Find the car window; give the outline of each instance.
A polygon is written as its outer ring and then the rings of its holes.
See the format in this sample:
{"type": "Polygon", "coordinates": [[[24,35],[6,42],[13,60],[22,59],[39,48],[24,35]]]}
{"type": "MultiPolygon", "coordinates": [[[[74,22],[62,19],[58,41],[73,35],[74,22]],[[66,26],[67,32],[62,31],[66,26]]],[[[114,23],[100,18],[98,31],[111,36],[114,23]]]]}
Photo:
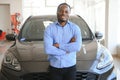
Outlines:
{"type": "MultiPolygon", "coordinates": [[[[45,28],[50,24],[56,21],[56,17],[55,16],[53,17],[49,17],[35,18],[28,20],[24,25],[20,34],[21,34],[20,37],[20,41],[43,41],[43,37],[45,28]]],[[[81,30],[82,35],[82,39],[84,40],[88,40],[93,39],[93,35],[88,26],[82,18],[75,16],[77,17],[70,17],[70,21],[71,21],[79,26],[81,30]]]]}
{"type": "Polygon", "coordinates": [[[84,40],[92,40],[93,39],[93,35],[90,29],[85,21],[80,17],[71,17],[70,20],[71,21],[79,26],[81,30],[82,38],[84,40]]]}
{"type": "Polygon", "coordinates": [[[27,22],[26,23],[24,29],[22,31],[22,38],[20,39],[27,41],[38,41],[36,40],[40,41],[38,40],[43,40],[43,36],[45,27],[44,26],[43,21],[39,20],[31,20],[27,22]]]}
{"type": "Polygon", "coordinates": [[[52,21],[48,21],[50,20],[46,21],[48,20],[44,21],[43,22],[43,23],[45,27],[45,28],[52,23],[54,22],[52,21]]]}

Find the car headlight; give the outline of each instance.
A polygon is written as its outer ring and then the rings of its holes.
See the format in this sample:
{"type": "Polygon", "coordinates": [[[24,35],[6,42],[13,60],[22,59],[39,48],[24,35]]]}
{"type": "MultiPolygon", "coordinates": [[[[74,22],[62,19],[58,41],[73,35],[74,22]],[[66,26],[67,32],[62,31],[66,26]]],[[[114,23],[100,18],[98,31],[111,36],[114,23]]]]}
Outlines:
{"type": "Polygon", "coordinates": [[[5,56],[3,61],[3,65],[11,69],[15,70],[20,71],[21,69],[20,63],[18,61],[12,53],[7,53],[5,56]]]}
{"type": "Polygon", "coordinates": [[[102,69],[112,64],[113,63],[113,59],[110,53],[107,49],[104,49],[102,53],[99,58],[99,63],[98,61],[97,69],[102,69]]]}

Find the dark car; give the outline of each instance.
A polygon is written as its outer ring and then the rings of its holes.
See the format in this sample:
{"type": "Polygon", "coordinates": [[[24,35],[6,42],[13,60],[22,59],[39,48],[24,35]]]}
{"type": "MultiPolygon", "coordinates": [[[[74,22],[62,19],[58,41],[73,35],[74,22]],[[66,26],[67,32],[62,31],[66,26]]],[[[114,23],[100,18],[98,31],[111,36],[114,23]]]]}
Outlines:
{"type": "MultiPolygon", "coordinates": [[[[15,38],[15,43],[5,52],[3,60],[1,66],[0,76],[0,80],[49,80],[48,68],[49,64],[48,59],[47,61],[47,56],[44,51],[43,37],[45,28],[50,24],[57,20],[56,16],[52,15],[43,15],[41,16],[32,16],[27,19],[23,25],[18,36],[15,38]]],[[[71,15],[69,20],[75,23],[80,27],[82,35],[82,40],[83,42],[81,50],[77,54],[77,71],[76,80],[116,80],[116,76],[113,71],[114,71],[114,68],[113,59],[109,50],[102,45],[99,41],[102,37],[102,35],[98,32],[94,34],[92,32],[89,27],[83,19],[79,16],[75,15],[71,15]]]]}

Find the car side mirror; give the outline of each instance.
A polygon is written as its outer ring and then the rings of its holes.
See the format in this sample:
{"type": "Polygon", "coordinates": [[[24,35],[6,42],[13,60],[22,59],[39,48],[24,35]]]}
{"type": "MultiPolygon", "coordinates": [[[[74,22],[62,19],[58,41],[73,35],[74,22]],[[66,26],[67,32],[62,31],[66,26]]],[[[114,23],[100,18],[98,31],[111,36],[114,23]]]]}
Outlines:
{"type": "Polygon", "coordinates": [[[15,41],[16,35],[14,34],[7,34],[6,36],[6,40],[13,41],[15,41]]]}
{"type": "Polygon", "coordinates": [[[98,39],[102,39],[103,35],[101,32],[95,32],[95,37],[98,39]]]}

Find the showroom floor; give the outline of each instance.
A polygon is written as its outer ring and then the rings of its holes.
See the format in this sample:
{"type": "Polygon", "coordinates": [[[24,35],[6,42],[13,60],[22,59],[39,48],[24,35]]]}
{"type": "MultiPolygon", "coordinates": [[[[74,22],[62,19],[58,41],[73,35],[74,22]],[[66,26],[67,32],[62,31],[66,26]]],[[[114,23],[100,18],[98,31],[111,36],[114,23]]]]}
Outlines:
{"type": "Polygon", "coordinates": [[[115,56],[113,57],[115,66],[115,72],[117,75],[117,80],[120,80],[120,58],[119,58],[115,56]]]}
{"type": "MultiPolygon", "coordinates": [[[[2,54],[4,54],[4,53],[13,43],[14,42],[6,41],[0,41],[0,64],[1,62],[2,54]]],[[[119,58],[115,56],[113,57],[115,66],[115,72],[117,75],[117,80],[120,80],[120,58],[119,58]]],[[[1,64],[0,66],[1,68],[1,64]]]]}

